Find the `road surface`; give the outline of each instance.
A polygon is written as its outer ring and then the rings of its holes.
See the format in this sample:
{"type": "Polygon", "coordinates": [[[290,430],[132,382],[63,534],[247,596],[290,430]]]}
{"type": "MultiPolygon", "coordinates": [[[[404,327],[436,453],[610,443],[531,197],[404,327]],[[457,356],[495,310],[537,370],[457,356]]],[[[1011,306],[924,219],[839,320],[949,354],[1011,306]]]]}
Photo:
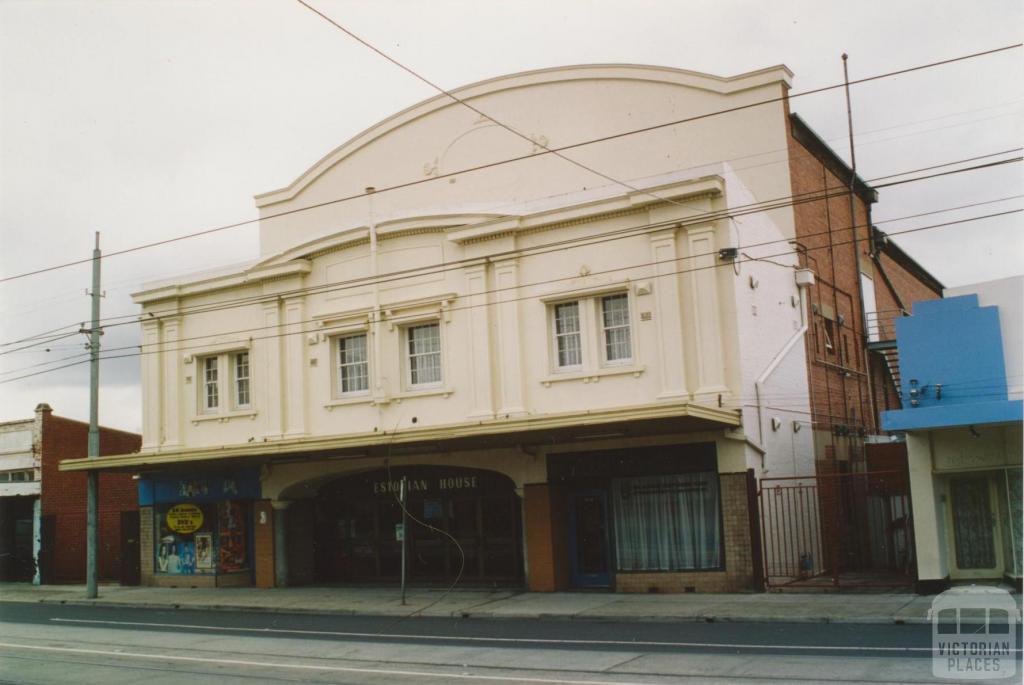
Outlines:
{"type": "Polygon", "coordinates": [[[615,621],[406,618],[75,606],[0,602],[0,681],[22,685],[146,683],[150,685],[288,683],[495,685],[573,685],[699,683],[953,683],[933,676],[930,626],[916,625],[619,622],[615,621]]]}

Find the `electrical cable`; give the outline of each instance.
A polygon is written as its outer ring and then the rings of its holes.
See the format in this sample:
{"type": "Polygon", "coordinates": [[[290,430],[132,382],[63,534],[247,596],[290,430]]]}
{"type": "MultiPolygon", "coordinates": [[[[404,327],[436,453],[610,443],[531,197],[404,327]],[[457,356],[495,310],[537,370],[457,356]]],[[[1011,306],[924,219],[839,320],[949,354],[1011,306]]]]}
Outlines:
{"type": "MultiPolygon", "coordinates": [[[[391,274],[385,274],[372,280],[358,280],[342,284],[331,284],[327,290],[317,290],[317,293],[324,292],[335,292],[349,288],[362,287],[375,283],[379,284],[393,282],[405,278],[442,273],[462,267],[454,266],[446,266],[439,269],[430,271],[414,270],[409,274],[394,278],[391,274]]],[[[242,303],[201,305],[205,308],[187,311],[175,310],[174,315],[206,313],[246,306],[262,301],[267,296],[260,296],[256,299],[242,303]]],[[[920,213],[886,220],[890,222],[925,216],[1003,201],[1022,196],[1018,196],[957,206],[941,210],[920,213]]],[[[658,227],[649,223],[631,228],[619,230],[635,230],[640,232],[627,235],[617,234],[608,240],[614,240],[635,237],[658,227]]],[[[748,249],[781,243],[791,243],[792,239],[783,238],[746,245],[743,249],[748,249]]],[[[49,360],[27,367],[23,367],[17,371],[71,359],[89,353],[85,352],[56,360],[49,360]]],[[[202,339],[226,334],[222,332],[211,334],[178,339],[179,342],[184,341],[202,339]]],[[[657,265],[659,262],[646,262],[641,264],[637,264],[621,267],[617,270],[631,269],[657,265]]],[[[138,315],[131,315],[132,321],[107,324],[106,328],[137,323],[138,315]]],[[[249,332],[273,328],[277,326],[262,326],[254,328],[237,330],[233,333],[249,332]]],[[[684,259],[692,259],[717,254],[717,251],[691,255],[684,259]]],[[[805,239],[822,235],[827,235],[829,230],[816,233],[805,234],[800,238],[805,239]]],[[[548,253],[553,250],[539,251],[534,251],[532,247],[529,255],[520,254],[519,256],[535,256],[548,253]]],[[[135,349],[137,345],[114,348],[109,348],[105,351],[115,351],[127,349],[135,349]]],[[[283,293],[275,293],[274,297],[295,295],[297,291],[287,291],[283,293]]],[[[314,288],[321,288],[325,286],[311,286],[300,290],[308,295],[314,288]]],[[[607,240],[594,240],[583,245],[583,247],[603,242],[607,240]]],[[[744,253],[749,261],[762,261],[761,257],[752,257],[744,253]]],[[[298,324],[315,323],[318,319],[309,319],[298,322],[298,324]]],[[[484,291],[478,294],[494,294],[502,289],[484,291]]],[[[548,283],[540,282],[518,287],[531,287],[548,283]]],[[[848,228],[833,229],[833,233],[852,229],[848,228]]],[[[859,224],[854,229],[862,228],[867,225],[859,224]]],[[[1,375],[16,371],[4,371],[1,375]]],[[[671,225],[677,220],[672,220],[667,223],[671,225]]],[[[5,355],[9,352],[0,352],[0,356],[5,355]]],[[[574,249],[582,246],[574,245],[574,249]]],[[[565,248],[559,247],[557,251],[565,248]]],[[[823,249],[819,247],[813,249],[823,249]]]]}
{"type": "MultiPolygon", "coordinates": [[[[929,230],[1022,212],[1024,209],[1017,209],[1004,212],[958,220],[891,233],[890,235],[898,235],[929,230]]],[[[301,335],[313,332],[324,333],[351,328],[350,326],[335,326],[313,331],[303,329],[263,336],[251,336],[246,340],[251,341],[279,338],[294,335],[301,335]]],[[[182,351],[190,349],[202,349],[208,345],[198,345],[169,348],[118,355],[108,355],[100,359],[109,360],[143,356],[174,351],[182,351]]],[[[530,295],[497,302],[489,302],[452,307],[446,310],[450,312],[480,307],[494,306],[515,301],[522,301],[539,298],[538,296],[530,295]]],[[[54,368],[28,374],[14,378],[0,380],[0,385],[48,373],[84,363],[89,360],[82,360],[54,368]]],[[[679,275],[709,269],[720,268],[722,264],[713,264],[709,266],[704,266],[645,276],[652,279],[679,275]]],[[[412,314],[403,316],[389,317],[388,322],[410,320],[421,318],[421,314],[412,314]]],[[[799,254],[799,250],[791,250],[761,257],[778,257],[799,254]]],[[[558,282],[576,279],[575,275],[543,282],[539,284],[558,282]]],[[[580,289],[552,295],[570,297],[580,289]]],[[[631,266],[610,269],[606,272],[620,271],[639,267],[631,266]]],[[[835,241],[831,247],[854,243],[851,241],[835,241]]],[[[805,248],[806,251],[821,249],[829,249],[829,245],[805,248]]],[[[671,258],[662,262],[671,262],[682,261],[688,258],[671,258]]],[[[518,287],[529,287],[539,285],[535,283],[518,287]]],[[[223,332],[217,335],[227,335],[223,332]]]]}
{"type": "MultiPolygon", "coordinates": [[[[722,210],[711,210],[691,219],[705,221],[736,217],[844,196],[849,192],[848,186],[842,185],[805,193],[740,205],[722,210]],[[830,194],[834,190],[838,192],[830,194]]],[[[604,236],[632,237],[624,234],[640,231],[655,230],[658,226],[677,224],[681,226],[691,223],[685,220],[673,219],[658,223],[624,229],[618,229],[601,234],[562,240],[530,248],[516,248],[491,256],[496,257],[520,255],[544,254],[542,250],[580,243],[587,245],[601,243],[604,236]]],[[[177,315],[188,313],[223,310],[234,304],[242,306],[266,300],[268,296],[258,295],[223,301],[213,305],[195,305],[188,307],[149,312],[150,317],[158,317],[167,314],[177,315]]],[[[355,279],[345,282],[304,287],[274,294],[278,297],[285,297],[301,293],[312,294],[365,285],[365,279],[355,279]]],[[[138,314],[129,314],[105,318],[106,327],[136,323],[138,314]],[[121,323],[110,323],[119,319],[128,319],[121,323]]],[[[426,273],[433,274],[459,268],[459,265],[476,258],[465,258],[447,263],[438,269],[426,273]]],[[[401,278],[403,274],[424,275],[423,269],[407,269],[388,273],[383,276],[401,278]]],[[[1016,150],[1009,150],[970,159],[997,155],[1016,150]]],[[[975,170],[971,167],[954,171],[958,173],[975,170]]],[[[940,166],[947,166],[965,161],[957,160],[940,166]]],[[[897,175],[913,174],[918,170],[910,170],[897,175]]],[[[912,182],[916,179],[908,179],[900,183],[912,182]]]]}
{"type": "MultiPolygon", "coordinates": [[[[375,194],[405,188],[528,159],[609,141],[751,108],[844,87],[844,82],[801,92],[788,93],[784,96],[724,109],[587,140],[551,148],[549,152],[543,151],[496,161],[448,173],[376,189],[375,194]]],[[[366,197],[367,193],[363,192],[248,220],[230,223],[166,239],[106,253],[103,259],[177,242],[183,240],[254,224],[263,221],[366,197]]],[[[1024,44],[1019,43],[919,65],[849,81],[850,86],[931,68],[1020,48],[1024,44]]],[[[90,262],[91,257],[50,266],[0,278],[1,283],[90,262]]]]}

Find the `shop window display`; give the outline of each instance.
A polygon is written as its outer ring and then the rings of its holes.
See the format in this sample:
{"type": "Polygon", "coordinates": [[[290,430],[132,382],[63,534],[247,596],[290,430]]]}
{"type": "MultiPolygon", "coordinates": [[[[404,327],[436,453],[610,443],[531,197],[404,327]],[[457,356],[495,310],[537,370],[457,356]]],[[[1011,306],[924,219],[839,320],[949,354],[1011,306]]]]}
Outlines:
{"type": "Polygon", "coordinates": [[[188,503],[166,504],[157,507],[156,515],[159,534],[156,549],[156,572],[169,575],[198,575],[240,572],[248,569],[247,538],[248,503],[228,500],[215,503],[188,503]]]}

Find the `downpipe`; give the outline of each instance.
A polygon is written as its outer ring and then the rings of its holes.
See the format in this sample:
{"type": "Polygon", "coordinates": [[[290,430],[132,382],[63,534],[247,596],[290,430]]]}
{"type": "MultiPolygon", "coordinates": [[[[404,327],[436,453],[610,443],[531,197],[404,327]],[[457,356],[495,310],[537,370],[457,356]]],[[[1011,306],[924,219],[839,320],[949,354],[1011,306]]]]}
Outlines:
{"type": "Polygon", "coordinates": [[[797,343],[802,341],[809,327],[807,308],[807,290],[814,282],[814,276],[812,271],[808,269],[797,269],[796,274],[796,280],[799,292],[800,304],[801,326],[787,341],[777,354],[773,358],[754,384],[759,434],[759,449],[766,453],[764,423],[764,410],[762,392],[764,384],[790,352],[797,343]]]}

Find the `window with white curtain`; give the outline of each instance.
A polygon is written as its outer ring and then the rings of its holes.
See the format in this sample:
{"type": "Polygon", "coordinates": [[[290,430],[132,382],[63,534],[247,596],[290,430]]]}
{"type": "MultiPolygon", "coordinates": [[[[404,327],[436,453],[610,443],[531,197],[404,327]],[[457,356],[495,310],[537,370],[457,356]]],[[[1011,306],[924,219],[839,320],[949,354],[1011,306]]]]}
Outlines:
{"type": "Polygon", "coordinates": [[[562,369],[579,367],[582,362],[582,352],[580,335],[579,302],[574,301],[554,305],[554,323],[557,353],[557,367],[562,369]]]}
{"type": "Polygon", "coordinates": [[[596,371],[603,367],[625,367],[635,362],[630,299],[629,293],[623,291],[584,297],[576,300],[553,303],[548,306],[551,364],[552,372],[581,372],[596,371]]]}
{"type": "Polygon", "coordinates": [[[613,479],[612,486],[615,527],[617,568],[621,571],[654,571],[716,569],[722,566],[719,487],[717,473],[710,472],[662,476],[613,479]]]}
{"type": "Polygon", "coordinates": [[[197,372],[200,378],[198,384],[197,413],[214,415],[248,410],[252,409],[252,370],[249,351],[244,350],[197,357],[197,372]]]}
{"type": "Polygon", "coordinates": [[[629,300],[626,292],[614,295],[606,296],[601,298],[601,310],[604,357],[604,362],[615,363],[629,362],[632,358],[629,308],[629,300]]]}
{"type": "Polygon", "coordinates": [[[439,385],[442,380],[440,327],[438,322],[406,328],[408,383],[409,387],[427,387],[439,385]]]}
{"type": "Polygon", "coordinates": [[[336,392],[340,395],[363,393],[368,390],[368,368],[367,337],[365,333],[350,335],[337,338],[337,367],[336,392]]]}

